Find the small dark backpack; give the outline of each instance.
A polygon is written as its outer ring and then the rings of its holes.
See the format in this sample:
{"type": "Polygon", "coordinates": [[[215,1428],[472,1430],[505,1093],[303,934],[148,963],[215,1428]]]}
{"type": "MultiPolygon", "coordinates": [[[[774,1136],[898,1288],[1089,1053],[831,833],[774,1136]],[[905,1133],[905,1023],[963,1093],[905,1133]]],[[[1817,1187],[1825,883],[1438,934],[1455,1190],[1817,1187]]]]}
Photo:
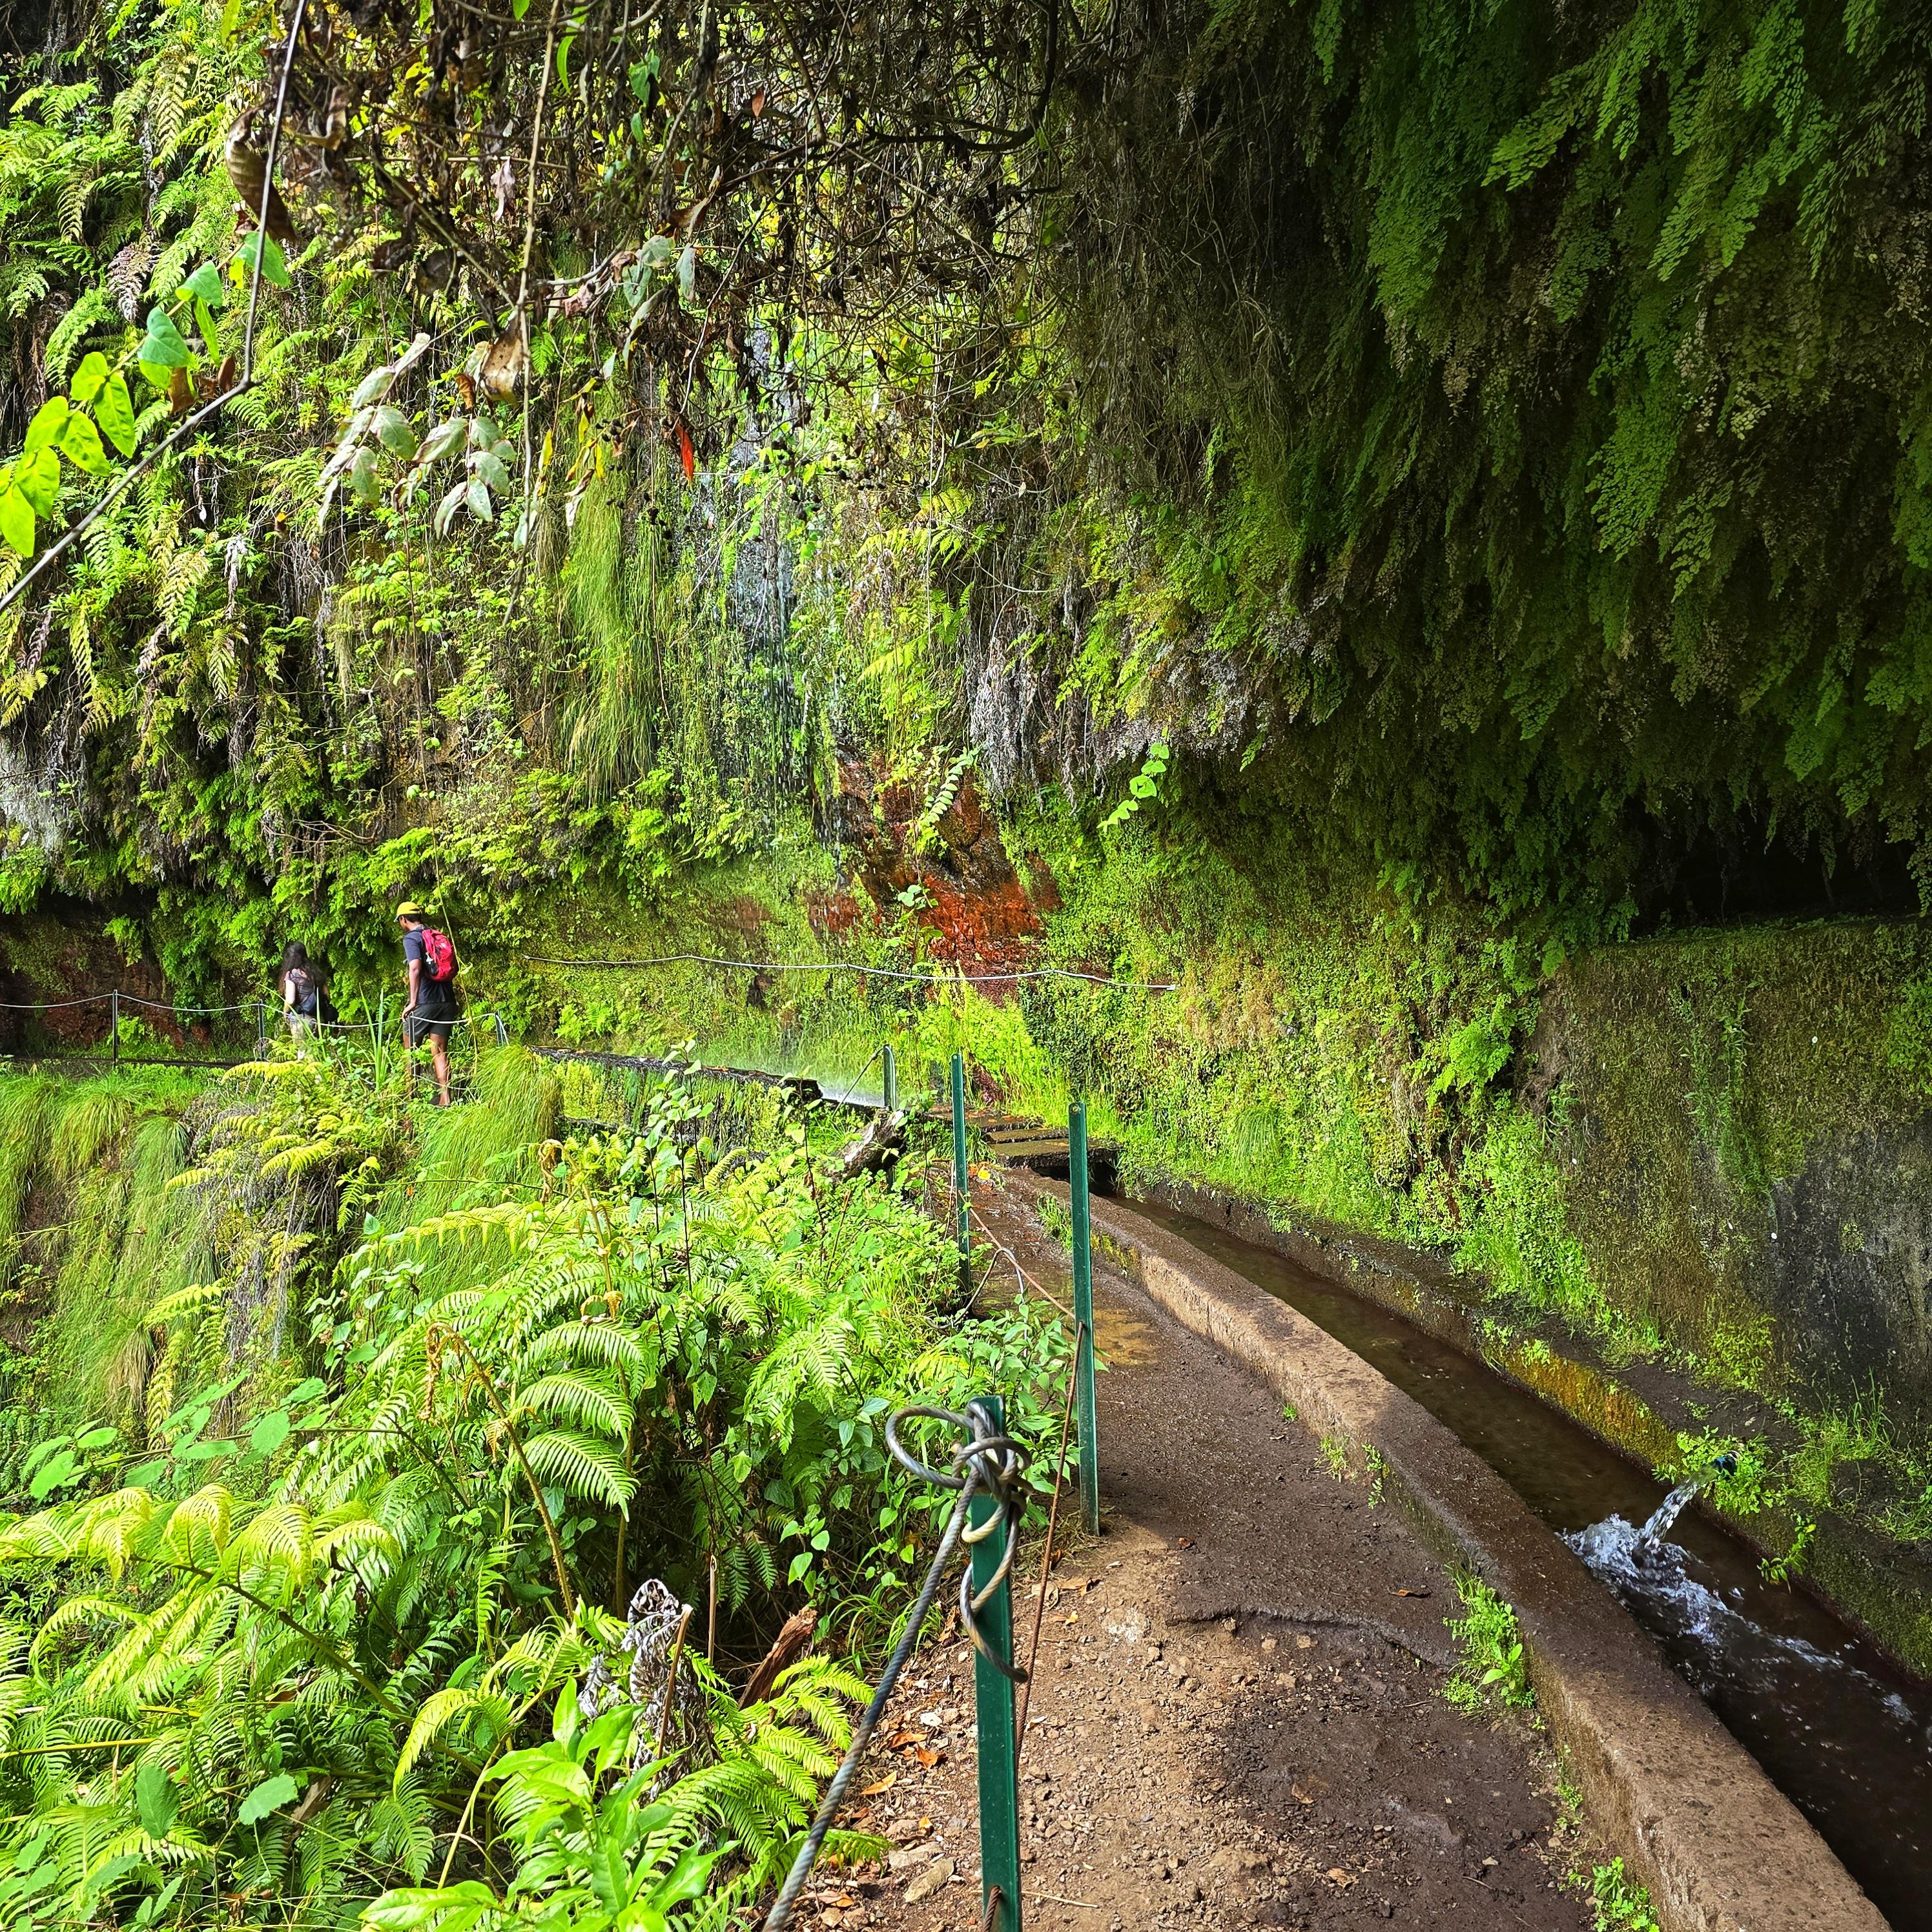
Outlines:
{"type": "Polygon", "coordinates": [[[296,968],[289,974],[294,996],[293,1007],[298,1015],[314,1019],[322,1024],[332,1024],[338,1016],[323,987],[311,971],[306,968],[296,968]]]}
{"type": "Polygon", "coordinates": [[[454,944],[447,934],[436,928],[424,927],[421,934],[423,946],[423,962],[428,977],[436,982],[446,982],[453,978],[456,962],[454,944]]]}

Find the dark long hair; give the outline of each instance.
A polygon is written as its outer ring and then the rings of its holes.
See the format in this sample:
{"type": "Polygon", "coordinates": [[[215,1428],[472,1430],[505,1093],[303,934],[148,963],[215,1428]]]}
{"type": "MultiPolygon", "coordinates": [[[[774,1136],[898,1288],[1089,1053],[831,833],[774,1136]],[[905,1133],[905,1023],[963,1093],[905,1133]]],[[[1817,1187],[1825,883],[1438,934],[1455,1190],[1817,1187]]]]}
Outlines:
{"type": "Polygon", "coordinates": [[[304,946],[300,941],[292,941],[286,946],[282,962],[282,972],[285,976],[298,969],[310,972],[311,976],[314,976],[309,963],[304,946]]]}

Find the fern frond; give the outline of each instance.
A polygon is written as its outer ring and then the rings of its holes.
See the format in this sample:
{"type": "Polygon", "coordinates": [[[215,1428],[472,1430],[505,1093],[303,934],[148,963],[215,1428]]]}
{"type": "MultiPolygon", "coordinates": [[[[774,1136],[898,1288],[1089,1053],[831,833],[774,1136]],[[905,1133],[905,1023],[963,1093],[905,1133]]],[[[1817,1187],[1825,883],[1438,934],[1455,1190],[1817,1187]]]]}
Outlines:
{"type": "Polygon", "coordinates": [[[630,1422],[630,1405],[604,1379],[580,1373],[546,1376],[521,1394],[521,1403],[532,1412],[549,1417],[561,1417],[585,1431],[594,1430],[604,1438],[621,1442],[630,1422]]]}
{"type": "Polygon", "coordinates": [[[616,1510],[624,1510],[637,1488],[636,1479],[623,1468],[621,1456],[608,1443],[578,1431],[552,1431],[532,1438],[525,1444],[525,1456],[538,1475],[554,1483],[575,1499],[600,1502],[616,1510]]]}

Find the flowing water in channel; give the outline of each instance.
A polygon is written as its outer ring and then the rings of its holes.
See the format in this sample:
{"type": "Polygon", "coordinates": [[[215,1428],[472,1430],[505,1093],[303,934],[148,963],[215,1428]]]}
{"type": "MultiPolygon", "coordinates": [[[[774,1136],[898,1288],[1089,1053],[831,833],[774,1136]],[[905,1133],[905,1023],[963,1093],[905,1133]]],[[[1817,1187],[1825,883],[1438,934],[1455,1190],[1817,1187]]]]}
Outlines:
{"type": "Polygon", "coordinates": [[[1750,1550],[1688,1507],[1690,1485],[1672,1492],[1532,1395],[1390,1312],[1268,1251],[1160,1204],[1135,1202],[1134,1208],[1284,1300],[1365,1358],[1438,1418],[1504,1478],[1540,1519],[1568,1541],[1826,1839],[1898,1932],[1932,1932],[1932,1689],[1898,1672],[1879,1652],[1806,1594],[1765,1582],[1750,1550]]]}

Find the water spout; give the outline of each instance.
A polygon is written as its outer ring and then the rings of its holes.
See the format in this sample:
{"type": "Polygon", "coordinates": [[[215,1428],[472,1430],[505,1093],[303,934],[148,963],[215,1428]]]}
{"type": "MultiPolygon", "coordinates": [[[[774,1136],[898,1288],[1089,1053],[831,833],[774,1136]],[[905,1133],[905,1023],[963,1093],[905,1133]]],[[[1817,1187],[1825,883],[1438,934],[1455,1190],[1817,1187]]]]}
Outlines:
{"type": "Polygon", "coordinates": [[[1694,1478],[1675,1487],[1642,1526],[1639,1538],[1645,1542],[1660,1541],[1697,1492],[1701,1482],[1694,1478]]]}
{"type": "Polygon", "coordinates": [[[1728,1454],[1716,1458],[1710,1468],[1693,1477],[1675,1487],[1646,1522],[1640,1532],[1640,1540],[1653,1543],[1661,1540],[1699,1491],[1713,1484],[1718,1475],[1733,1474],[1736,1466],[1736,1456],[1728,1454]]]}

